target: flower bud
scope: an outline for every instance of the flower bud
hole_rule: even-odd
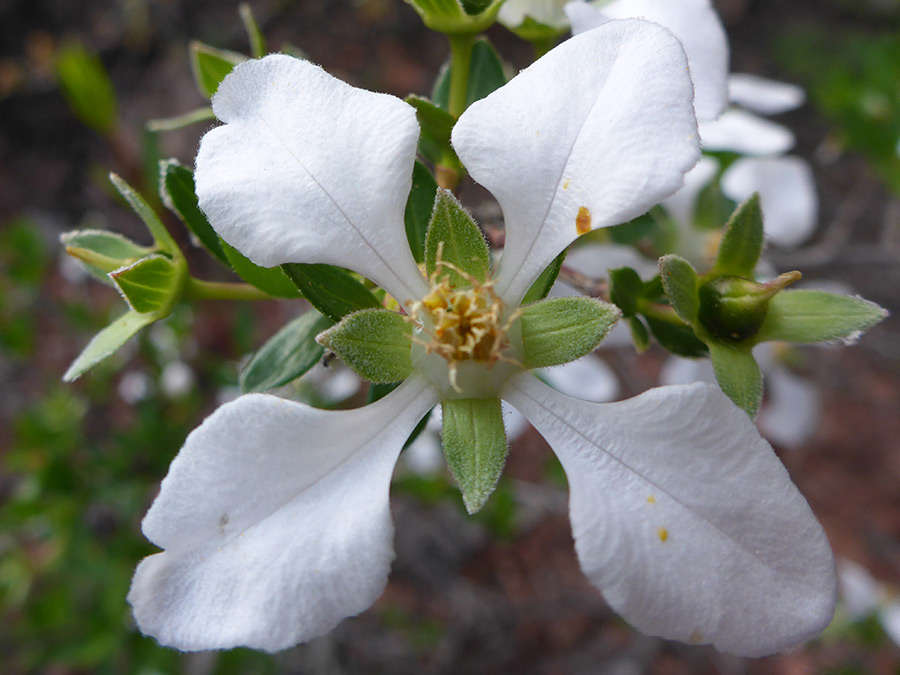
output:
[[[768,311],[769,302],[774,295],[796,281],[802,276],[795,271],[781,275],[775,279],[764,284],[740,277],[718,277],[701,284],[699,288],[700,307],[698,313],[698,319],[702,326],[715,337],[730,342],[741,342],[755,335],[760,329]]]

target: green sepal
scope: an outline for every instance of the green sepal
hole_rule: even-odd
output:
[[[154,313],[161,317],[168,315],[181,294],[186,277],[184,268],[177,265],[169,258],[160,254],[152,254],[129,265],[120,268],[110,273],[109,276],[131,308],[139,313]]]
[[[199,207],[195,189],[193,172],[173,158],[159,161],[160,189],[160,196],[165,206],[177,216],[204,247],[221,262],[230,267],[231,263],[225,253],[218,236]]]
[[[719,249],[712,275],[752,278],[762,252],[764,240],[763,219],[758,192],[737,207],[726,224],[724,233]]]
[[[471,515],[479,511],[495,488],[504,467],[508,448],[502,417],[501,401],[496,398],[486,399],[447,399],[442,402],[442,441],[446,461],[459,486],[466,509]]]
[[[554,41],[566,32],[568,28],[562,28],[549,25],[538,21],[529,15],[526,15],[520,25],[508,29],[520,38],[529,42],[536,43],[545,43]]]
[[[634,316],[638,311],[639,304],[644,295],[644,283],[636,271],[629,267],[609,270],[609,290],[610,300],[621,310],[624,317]]]
[[[240,63],[248,59],[245,55],[233,51],[217,49],[198,41],[192,41],[189,48],[191,69],[199,92],[206,98],[211,98],[218,88],[224,78]]]
[[[321,313],[338,323],[347,315],[358,310],[373,308],[381,308],[381,302],[369,289],[344,269],[326,264],[311,264],[290,263],[280,266],[306,300]]]
[[[300,293],[281,267],[264,267],[257,265],[248,259],[239,251],[223,240],[219,239],[219,244],[227,260],[228,264],[241,279],[272,296],[287,298],[298,298]]]
[[[483,32],[496,21],[496,16],[504,0],[404,0],[412,6],[420,16],[423,22],[429,29],[449,35],[472,35]]]
[[[429,169],[422,162],[416,161],[413,168],[412,186],[405,209],[404,219],[407,238],[416,263],[424,262],[426,234],[433,210],[436,196],[437,184]]]
[[[752,418],[756,417],[761,403],[763,390],[761,373],[749,347],[725,344],[718,341],[709,341],[708,346],[716,378],[720,388],[732,401]]]
[[[696,272],[688,261],[676,255],[666,255],[659,259],[660,278],[667,297],[671,305],[682,319],[690,325],[696,322],[700,304],[698,289],[698,278]]]
[[[679,356],[691,358],[707,356],[708,352],[706,344],[698,338],[693,329],[687,325],[680,325],[646,315],[642,316],[646,321],[656,341],[665,349],[671,353]]]
[[[55,65],[55,75],[64,97],[72,110],[82,123],[100,133],[109,136],[116,127],[118,116],[118,106],[116,94],[111,81],[99,57],[77,42],[63,46],[59,52]]]
[[[415,109],[421,131],[419,144],[419,148],[424,157],[432,162],[437,163],[446,158],[459,162],[450,144],[451,132],[456,120],[449,112],[424,97],[414,95],[410,95],[403,99]]]
[[[241,2],[238,8],[240,17],[248,37],[250,48],[250,53],[253,58],[261,58],[266,55],[266,40],[254,16],[251,8],[249,2]]]
[[[181,252],[178,246],[166,229],[157,215],[142,196],[125,181],[115,173],[110,173],[109,178],[115,188],[145,224],[149,230],[157,247],[175,258],[181,258]]]
[[[527,305],[546,298],[558,277],[561,270],[568,250],[564,249],[541,273],[526,293],[521,303],[523,305]]]
[[[490,250],[484,236],[473,219],[452,193],[445,189],[437,189],[434,206],[425,241],[425,255],[426,273],[430,279],[437,269],[439,253],[441,262],[449,263],[465,274],[481,282],[485,281],[489,275],[491,264]],[[443,265],[438,276],[448,276],[452,287],[464,287],[472,284],[455,270]]]
[[[384,384],[402,381],[408,377],[412,370],[411,349],[412,325],[403,315],[383,309],[363,309],[347,315],[338,324],[318,335],[317,341],[328,350],[333,352],[352,370],[361,377],[371,382]]]
[[[323,356],[324,350],[315,338],[334,324],[331,320],[311,308],[302,315],[289,322],[267,341],[252,357],[240,373],[239,384],[242,393],[261,392],[282,386],[300,377],[312,368]]]
[[[473,46],[470,65],[465,104],[467,108],[473,103],[485,97],[506,84],[507,79],[502,61],[494,48],[487,39],[483,38],[476,41]],[[451,68],[449,62],[441,70],[433,88],[432,99],[434,104],[445,110],[449,108],[449,97],[451,74]]]
[[[130,310],[97,333],[66,371],[62,378],[64,382],[71,382],[79,378],[82,374],[102,360],[114,353],[143,328],[159,318],[154,313],[144,314]]]
[[[777,293],[769,302],[767,314],[754,338],[755,343],[766,341],[782,341],[800,343],[809,343],[852,338],[875,325],[888,315],[887,311],[874,303],[858,297],[853,297],[813,290],[794,290]]]
[[[60,240],[68,254],[80,261],[90,273],[106,283],[111,283],[108,274],[151,253],[152,249],[137,244],[117,233],[101,230],[74,230],[61,235]]]
[[[575,360],[593,351],[606,335],[621,315],[621,311],[616,306],[596,299],[584,297],[561,297],[542,301],[523,307],[519,318],[521,329],[524,365],[529,369],[558,365]]]
[[[205,106],[186,113],[167,118],[161,118],[151,119],[146,122],[145,127],[148,131],[155,132],[164,132],[177,130],[202,122],[208,122],[217,119],[210,106]]]
[[[650,335],[644,323],[636,316],[625,318],[629,327],[635,348],[638,353],[642,353],[648,349],[650,345]]]

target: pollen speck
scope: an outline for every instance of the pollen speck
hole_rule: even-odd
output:
[[[656,499],[655,496],[651,495],[647,497],[647,501],[649,504],[653,504],[656,503]]]
[[[666,528],[658,528],[657,533],[658,536],[661,542],[663,542],[667,541],[668,537],[668,532]]]
[[[567,190],[569,188],[570,184],[570,179],[566,178],[564,182],[563,183],[562,188],[563,190]]]
[[[576,230],[579,235],[583,235],[591,230],[591,214],[588,208],[582,205],[577,212],[576,221]]]
[[[701,644],[703,641],[703,637],[700,631],[695,629],[691,634],[688,641],[692,644]]]

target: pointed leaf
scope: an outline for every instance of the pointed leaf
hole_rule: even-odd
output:
[[[450,143],[452,128],[456,120],[450,113],[436,105],[427,99],[416,95],[409,95],[404,100],[416,109],[417,119],[421,128],[420,145],[420,150],[427,159],[435,163],[440,161],[445,153],[450,153],[454,156]]]
[[[345,316],[361,309],[382,307],[380,301],[362,284],[346,271],[334,266],[318,264],[286,264],[281,266],[287,276],[306,299],[320,312],[337,323]]]
[[[161,315],[167,315],[178,298],[184,277],[170,258],[155,253],[110,273],[110,277],[132,309],[142,313],[157,313]]]
[[[650,335],[646,327],[639,318],[635,316],[631,316],[626,319],[628,323],[635,348],[638,353],[643,353],[650,345]]]
[[[266,342],[252,357],[240,373],[239,383],[242,393],[262,392],[282,386],[298,378],[310,369],[323,357],[324,349],[316,341],[316,336],[333,325],[333,321],[311,309],[288,323]]]
[[[138,245],[120,234],[102,230],[74,230],[61,235],[60,240],[68,254],[80,261],[90,273],[105,283],[110,283],[109,273],[152,252],[152,249]]]
[[[337,325],[321,334],[317,341],[327,349],[336,353],[341,360],[359,376],[371,382],[385,384],[402,381],[408,377],[412,371],[411,348],[412,325],[403,315],[383,309],[365,309],[347,315]]]
[[[535,281],[522,300],[522,305],[527,305],[542,299],[546,298],[557,279],[564,263],[567,254],[567,250],[565,250],[552,261]]]
[[[115,127],[118,117],[118,106],[116,94],[109,77],[99,57],[80,44],[74,43],[61,47],[55,65],[56,77],[67,103],[78,118],[87,126],[103,134],[111,134]]]
[[[755,338],[755,342],[776,341],[808,343],[851,338],[870,328],[886,317],[888,312],[876,304],[859,297],[853,297],[813,290],[780,291],[769,302],[768,311],[761,327]]]
[[[219,243],[229,265],[240,278],[263,291],[276,297],[297,298],[300,294],[294,284],[281,267],[263,267],[255,264],[247,258],[237,249],[220,239]]]
[[[247,34],[251,49],[250,50],[252,58],[262,58],[266,53],[266,43],[265,38],[253,14],[250,4],[246,2],[242,2],[239,6],[239,14]]]
[[[211,98],[216,92],[222,81],[233,69],[238,64],[247,60],[247,56],[231,51],[218,49],[194,40],[190,45],[190,62],[196,85],[201,94],[207,98]]]
[[[426,237],[425,255],[426,273],[430,278],[437,268],[439,262],[448,262],[465,274],[482,282],[486,280],[490,271],[490,251],[483,234],[469,214],[449,190],[439,189],[437,194],[431,219]],[[449,276],[451,285],[457,287],[470,285],[469,281],[455,270],[447,267],[443,267],[438,271],[440,277]]]
[[[173,256],[180,256],[180,249],[162,223],[157,215],[142,196],[137,192],[125,181],[115,173],[110,173],[109,177],[111,182],[119,193],[127,202],[148,228],[156,244],[159,248]]]
[[[722,390],[735,404],[755,419],[762,399],[762,375],[749,347],[737,347],[715,341],[708,342],[709,351],[718,384]]]
[[[622,268],[609,270],[610,296],[611,301],[622,310],[623,316],[628,317],[635,315],[638,310],[638,304],[643,295],[644,284],[637,272],[628,266]]]
[[[183,114],[167,118],[159,118],[148,120],[144,128],[152,132],[164,132],[177,130],[202,122],[207,122],[215,120],[215,116],[210,106],[205,106]]]
[[[666,255],[659,260],[660,276],[667,297],[672,306],[681,318],[691,325],[696,321],[700,303],[698,289],[698,280],[696,272],[688,261],[676,255]]]
[[[762,252],[764,238],[763,217],[758,194],[754,194],[736,209],[729,220],[719,249],[715,269],[719,274],[749,278],[753,278],[753,274]]]
[[[442,402],[443,440],[444,453],[448,464],[460,488],[467,511],[471,514],[479,511],[495,488],[504,467],[508,448],[502,415],[500,399],[447,399]]]
[[[407,236],[412,253],[417,263],[423,263],[425,254],[425,241],[429,223],[434,207],[437,188],[437,183],[428,168],[418,160],[414,166],[412,188],[407,203],[404,218]]]
[[[159,164],[160,180],[160,195],[166,207],[175,213],[210,253],[226,265],[231,266],[218,237],[199,208],[195,190],[193,172],[174,159],[161,160]]]
[[[561,297],[542,301],[523,307],[519,320],[521,325],[524,365],[530,369],[557,365],[573,361],[593,351],[599,344],[622,314],[616,306],[596,299],[583,297]]]
[[[98,333],[94,337],[70,366],[62,378],[64,382],[72,382],[97,363],[109,356],[121,347],[132,337],[144,327],[155,321],[158,317],[153,314],[142,314],[131,310],[118,318]]]

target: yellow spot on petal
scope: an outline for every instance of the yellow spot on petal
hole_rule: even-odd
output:
[[[566,190],[569,188],[570,184],[570,179],[566,178],[562,186],[563,191],[564,190]]]
[[[576,221],[576,230],[579,235],[583,235],[591,230],[591,215],[589,209],[582,205],[577,212]]]
[[[700,631],[695,629],[691,634],[688,641],[692,644],[701,644],[703,641],[703,637]]]
[[[655,496],[651,495],[647,497],[647,501],[649,504],[653,504],[656,503],[656,499]]]
[[[668,537],[668,532],[666,528],[658,528],[657,533],[658,536],[661,542],[663,542],[667,541]]]

